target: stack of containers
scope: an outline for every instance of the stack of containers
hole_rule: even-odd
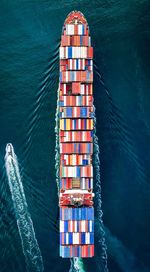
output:
[[[79,191],[88,192],[92,197],[93,183],[93,168],[92,164],[93,144],[93,49],[91,46],[91,38],[89,35],[89,28],[86,20],[81,12],[73,11],[68,16],[65,21],[62,33],[60,51],[60,78],[59,107],[59,116],[60,120],[59,125],[60,164],[60,189],[61,195],[69,190],[73,193]],[[94,208],[90,206],[84,206],[84,202],[83,205],[79,207],[68,205],[70,206],[60,205],[60,257],[94,257]]]

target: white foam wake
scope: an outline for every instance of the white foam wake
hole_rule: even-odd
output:
[[[57,104],[55,118],[55,132],[56,136],[55,149],[55,162],[56,176],[56,180],[58,191],[58,198],[59,196],[59,190],[60,186],[59,185],[59,175],[60,161],[60,157],[59,142],[59,89],[58,87],[57,94]]]
[[[24,256],[25,256],[26,267],[28,271],[38,272],[42,272],[44,270],[42,257],[41,254],[38,243],[36,238],[32,221],[30,214],[28,211],[28,208],[21,179],[20,173],[19,170],[17,158],[14,152],[13,146],[11,144],[7,144],[6,148],[5,163],[6,171],[7,175],[14,208],[17,221],[17,224],[21,240],[22,247]]]
[[[71,264],[69,272],[85,272],[84,265],[82,259],[82,258],[75,257],[70,259]]]
[[[100,151],[98,142],[98,138],[96,134],[96,123],[95,106],[94,108],[94,133],[93,137],[94,149],[93,159],[95,171],[95,199],[96,205],[95,205],[97,213],[97,217],[99,225],[100,234],[101,234],[98,241],[100,248],[101,246],[101,251],[100,258],[97,263],[100,269],[101,270],[99,271],[108,272],[107,263],[107,248],[105,240],[105,234],[102,216],[103,216],[102,208],[101,206],[102,202],[101,197],[101,186],[100,167]],[[99,256],[99,252],[97,255]]]

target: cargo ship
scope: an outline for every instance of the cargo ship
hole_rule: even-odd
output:
[[[67,17],[64,23],[62,31],[61,42],[59,53],[60,61],[59,96],[59,105],[58,109],[59,115],[59,162],[60,166],[59,177],[59,183],[60,187],[59,196],[60,250],[60,256],[64,258],[79,257],[94,257],[94,214],[93,199],[94,195],[93,190],[93,168],[92,164],[93,144],[93,48],[91,45],[91,40],[88,23],[82,13],[78,11],[72,11]]]

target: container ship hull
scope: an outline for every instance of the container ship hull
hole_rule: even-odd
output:
[[[94,257],[94,226],[93,187],[93,168],[92,164],[93,144],[93,49],[91,45],[91,38],[89,34],[89,28],[86,20],[82,13],[77,11],[72,11],[67,17],[64,24],[61,37],[60,56],[60,68],[59,91],[59,144],[60,160],[59,183],[60,187],[59,196],[59,200],[60,246],[60,256],[64,258],[77,257]]]

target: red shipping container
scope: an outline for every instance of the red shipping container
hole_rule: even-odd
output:
[[[75,94],[80,94],[80,82],[73,82],[72,85],[72,93]]]
[[[60,59],[60,67],[62,65],[66,65],[67,64],[67,60],[63,59]]]
[[[60,68],[61,73],[62,71],[66,71],[66,66],[65,65],[61,65]]]
[[[64,72],[62,72],[62,81],[65,82],[66,80],[66,73]]]
[[[82,45],[84,46],[88,46],[89,44],[89,36],[82,36]]]
[[[65,133],[64,131],[60,131],[60,137],[64,137]]]
[[[90,256],[94,256],[94,245],[90,245]]]
[[[61,46],[69,46],[70,44],[70,36],[64,35],[62,35],[61,38]]]
[[[88,53],[87,54],[88,58],[91,58],[92,60],[93,56],[93,47],[88,47],[87,50]]]

